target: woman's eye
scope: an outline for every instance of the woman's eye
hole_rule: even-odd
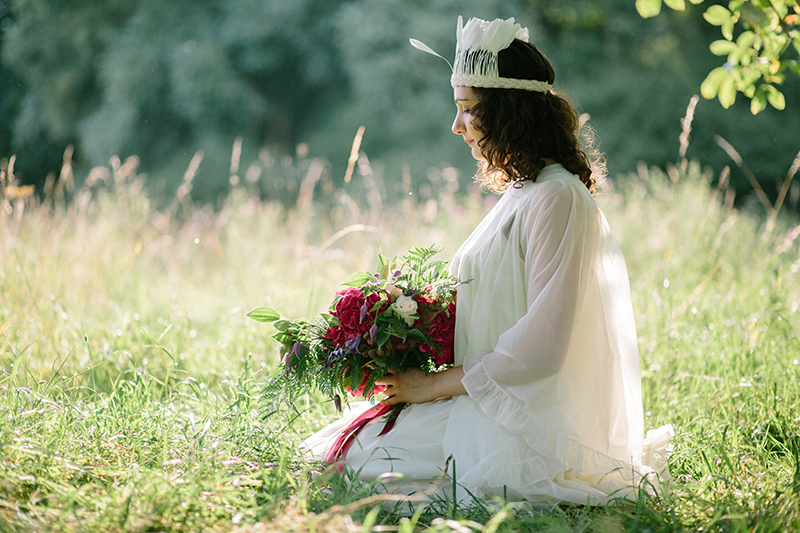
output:
[[[462,112],[466,114],[470,114],[471,110],[471,108],[467,108],[469,109],[463,109]]]

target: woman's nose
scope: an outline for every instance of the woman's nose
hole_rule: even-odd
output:
[[[458,112],[452,125],[452,130],[454,134],[463,134],[465,130],[463,120]]]

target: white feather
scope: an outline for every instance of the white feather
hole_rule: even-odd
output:
[[[426,45],[420,41],[412,38],[409,40],[411,45],[420,50],[428,53],[433,55],[440,56],[436,52]]]
[[[513,18],[488,21],[476,18],[471,18],[464,27],[462,32],[457,32],[457,40],[462,50],[487,50],[495,53],[509,45],[517,35],[527,37],[527,31],[518,24]]]
[[[452,70],[453,68],[451,64],[448,60],[420,41],[412,38],[408,40],[412,46],[420,50],[438,57],[446,61]]]

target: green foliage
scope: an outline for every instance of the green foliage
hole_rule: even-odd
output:
[[[660,14],[662,7],[662,3],[675,10],[681,11],[685,9],[686,5],[684,0],[658,0],[636,0],[636,9],[642,17],[647,18]],[[702,3],[702,0],[689,0],[694,4]]]
[[[712,70],[701,85],[701,94],[708,99],[718,98],[722,106],[727,109],[734,104],[738,91],[751,100],[750,109],[754,115],[764,110],[768,101],[775,109],[783,110],[786,104],[784,96],[775,86],[784,83],[787,71],[800,75],[800,65],[797,58],[800,53],[800,4],[795,0],[730,0],[727,8],[722,5],[711,5],[702,16],[709,24],[720,27],[724,39],[711,42],[710,49],[714,55],[728,57],[725,65]],[[662,0],[636,0],[636,7],[642,17],[651,17],[660,14]],[[675,10],[682,11],[686,8],[683,0],[665,0],[666,5]],[[692,4],[700,4],[704,0],[692,0]],[[734,41],[736,29],[742,29]]]
[[[360,271],[352,274],[344,281],[342,282],[342,286],[353,287],[359,287],[363,286],[369,282],[370,280],[374,279],[373,274],[367,271]]]
[[[274,322],[280,319],[280,313],[272,308],[266,307],[261,307],[252,311],[247,314],[248,317],[260,322]]]

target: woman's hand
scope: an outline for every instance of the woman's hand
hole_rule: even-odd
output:
[[[380,402],[385,405],[394,405],[402,403],[422,403],[466,393],[461,381],[464,375],[463,368],[458,366],[440,372],[426,373],[420,369],[409,369],[403,373],[395,372],[386,375],[375,383],[386,386],[385,399]]]

